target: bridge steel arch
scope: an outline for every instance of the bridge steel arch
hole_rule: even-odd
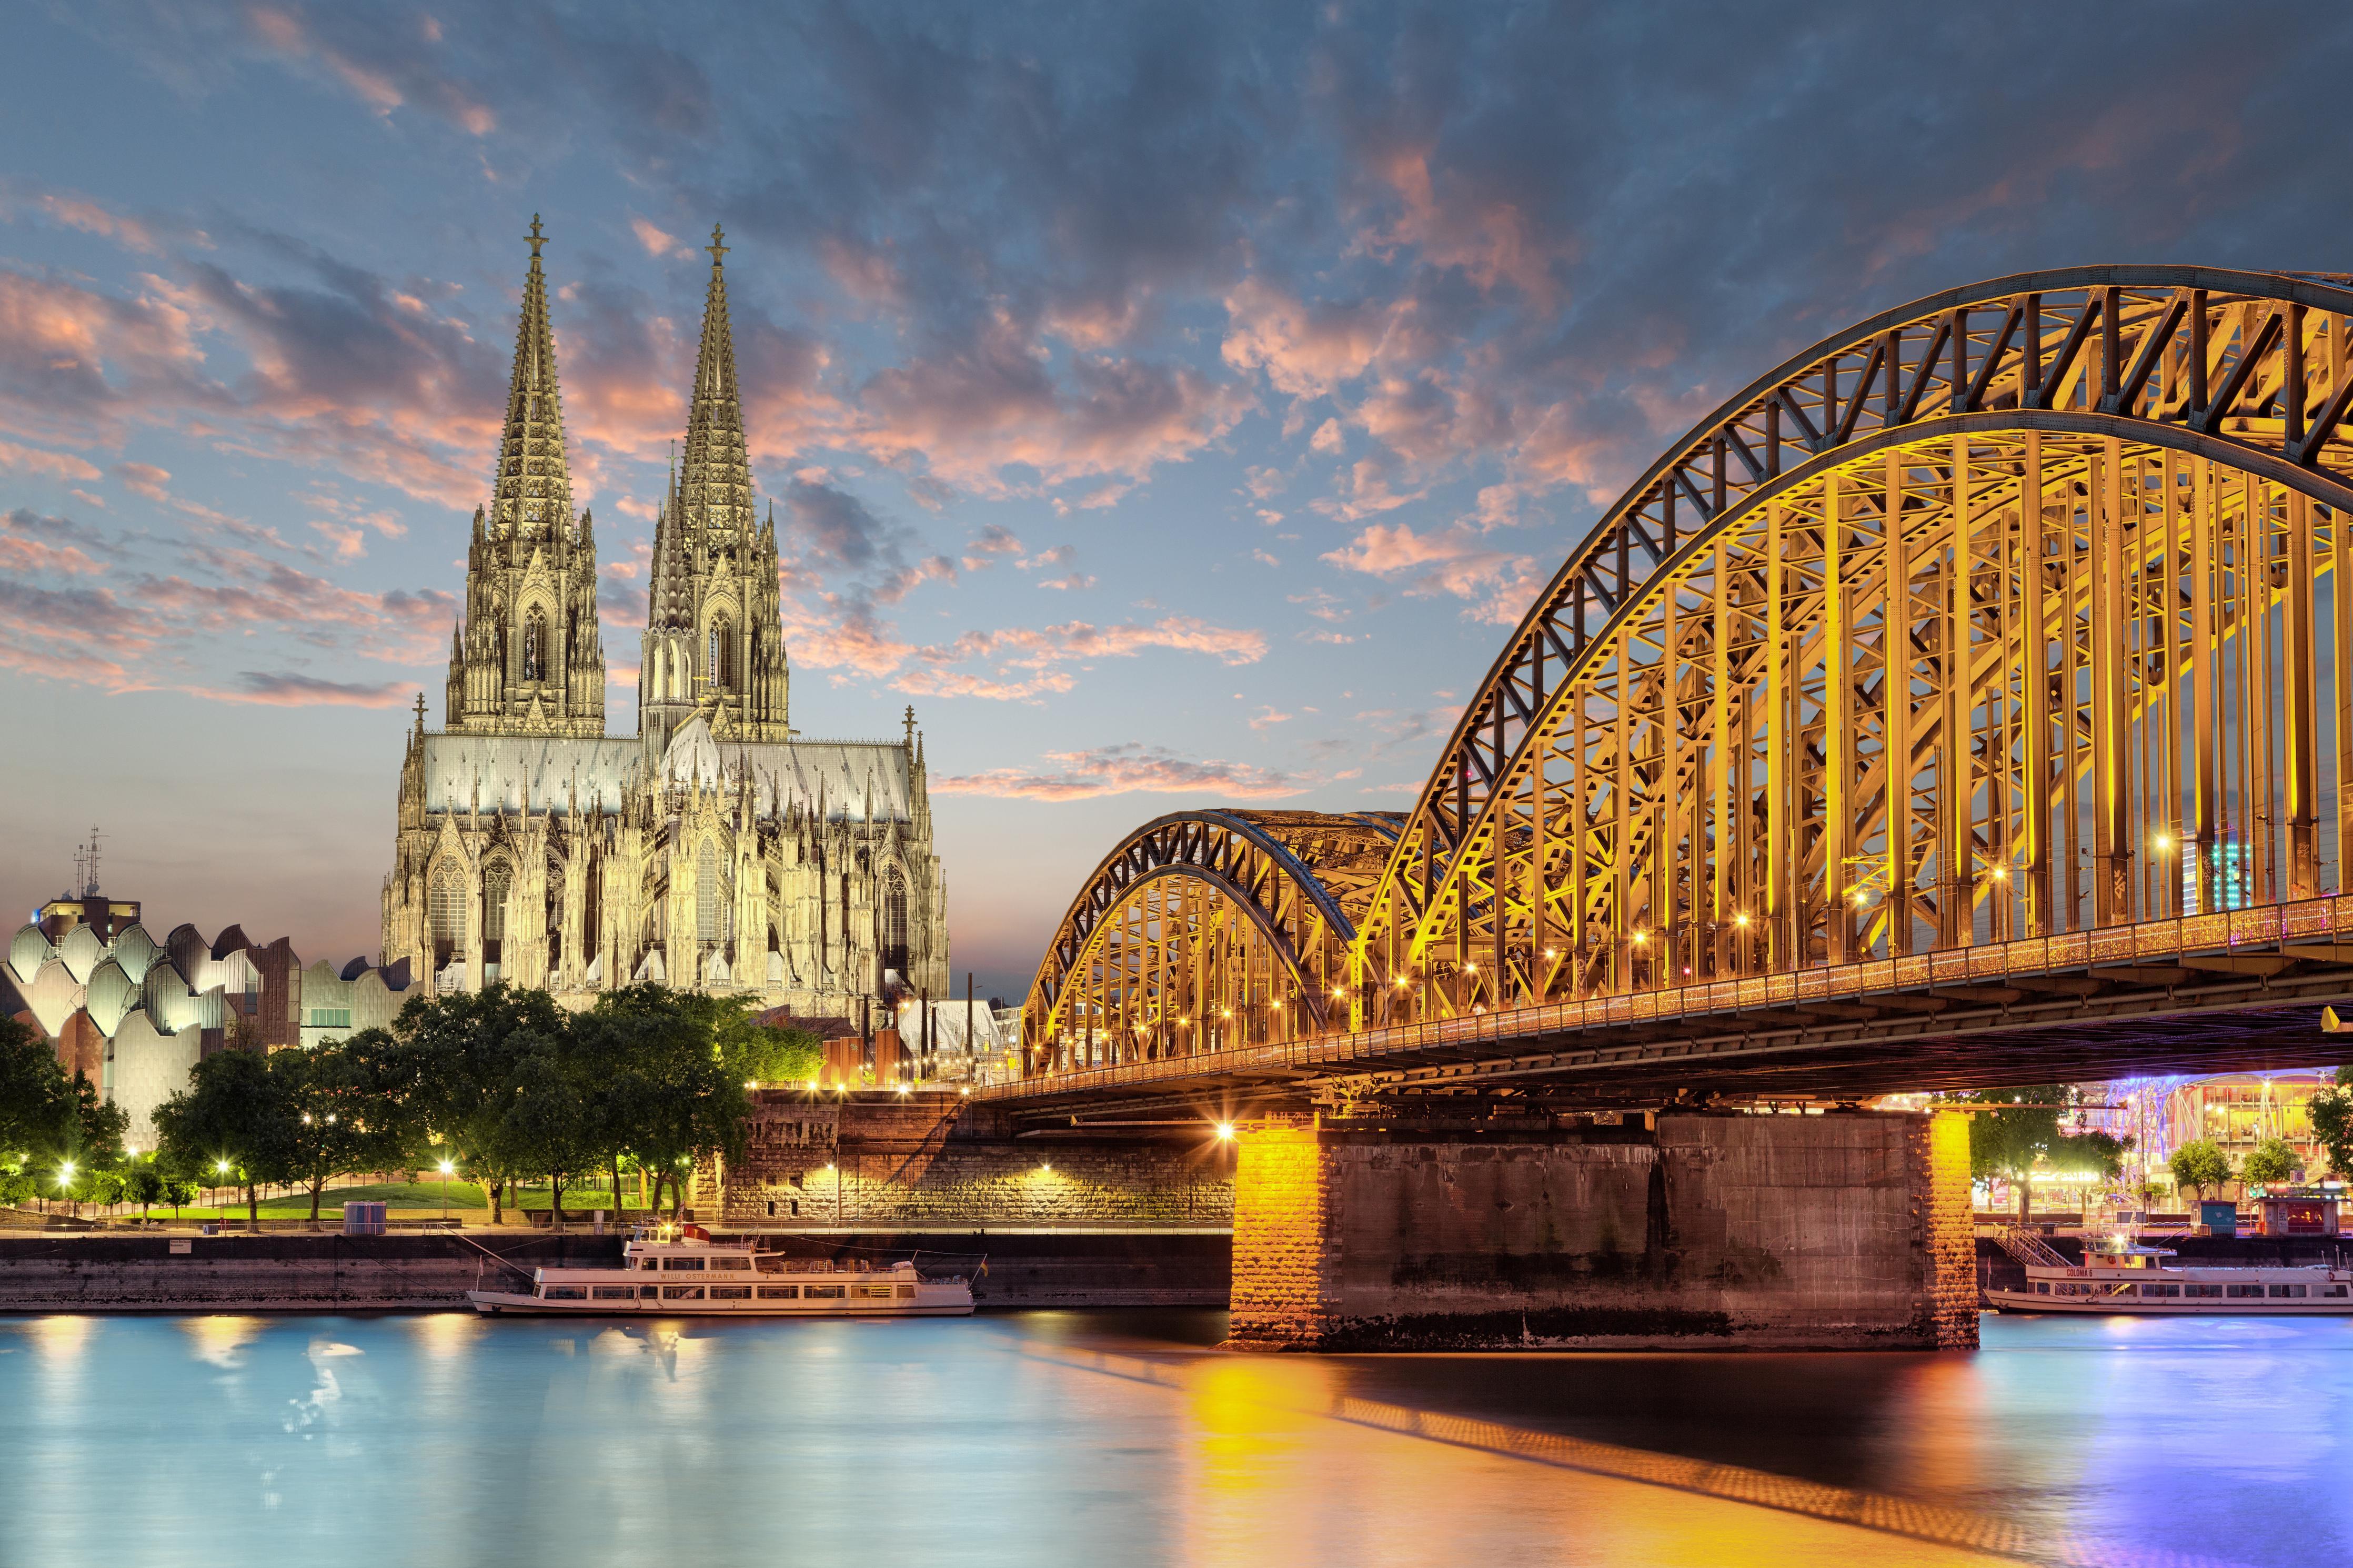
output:
[[[1065,915],[1037,973],[1022,1014],[1026,1071],[1124,1064],[1223,1049],[1323,1030],[1344,1019],[1356,924],[1396,836],[1399,815],[1204,810],[1165,815],[1127,836],[1095,868]]]
[[[2112,267],[2019,275],[1918,300],[1824,341],[1746,388],[1664,453],[1579,544],[1521,622],[1448,741],[1358,924],[1349,1025],[1356,1028],[2304,900],[2346,881],[2343,851],[2353,840],[2353,609],[2338,615],[2333,587],[2353,548],[2349,279],[2177,267]]]

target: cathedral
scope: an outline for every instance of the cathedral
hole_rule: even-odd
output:
[[[383,888],[383,963],[404,962],[444,993],[506,980],[584,1002],[595,992],[642,981],[756,997],[807,1013],[854,1014],[862,997],[948,993],[944,877],[933,847],[923,742],[909,709],[899,741],[805,741],[788,721],[789,661],[780,625],[776,524],[755,510],[717,231],[682,453],[656,516],[634,737],[607,734],[593,519],[573,506],[537,218],[491,497],[473,516],[463,609],[452,633],[443,729],[427,730],[421,695],[400,772],[395,865]]]

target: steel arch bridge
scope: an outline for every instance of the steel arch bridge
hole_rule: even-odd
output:
[[[2353,829],[2353,614],[2337,606],[2353,505],[2353,279],[2172,267],[2104,267],[2008,277],[1913,302],[1825,340],[1748,385],[1662,454],[1577,546],[1521,621],[1453,731],[1370,887],[1282,971],[1293,987],[1269,1026],[1297,1040],[1453,1026],[1552,1008],[1555,1036],[1610,1020],[1794,1008],[1829,994],[1949,990],[1956,976],[2011,976],[2141,958],[2143,970],[2194,974],[2211,951],[2231,973],[2262,910],[2283,963],[2353,959],[2353,900],[2335,900]],[[1123,845],[1072,908],[1024,1018],[1031,1074],[1139,1061],[1125,1044],[1071,1050],[1073,1016],[1155,1017],[1189,1004],[1141,972],[1084,975],[1119,992],[1073,1007],[1064,946],[1079,919],[1116,925],[1131,882],[1106,879]],[[1162,1057],[1229,1048],[1198,1035],[1153,1044]]]
[[[1033,1055],[1057,1041],[1062,1066],[1107,1064],[1193,1055],[1324,1030],[1345,1018],[1359,918],[1395,841],[1401,815],[1214,810],[1176,813],[1155,819],[1124,839],[1098,867],[1058,929],[1025,1005],[1024,1034]]]

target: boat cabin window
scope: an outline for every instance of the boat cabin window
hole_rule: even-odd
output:
[[[547,1300],[579,1300],[587,1299],[587,1288],[576,1286],[546,1286],[542,1289],[542,1298]]]
[[[2306,1297],[2306,1287],[2300,1284],[2274,1284],[2269,1287],[2269,1296],[2273,1299],[2301,1299]]]
[[[2264,1288],[2260,1284],[2241,1284],[2233,1283],[2226,1287],[2228,1298],[2263,1297]]]
[[[709,1294],[712,1300],[748,1300],[752,1298],[753,1288],[748,1285],[714,1285],[710,1288]]]
[[[758,1295],[760,1300],[795,1300],[799,1298],[799,1288],[796,1286],[764,1286],[758,1287]]]
[[[2327,1296],[2342,1298],[2348,1296],[2348,1286],[2342,1284],[2336,1284],[2327,1287],[2321,1293]]]
[[[638,1288],[638,1294],[642,1299],[650,1300],[658,1298],[659,1287],[652,1285],[645,1285]]]
[[[915,1287],[910,1284],[901,1284],[895,1287],[898,1299],[913,1299],[916,1293]]]
[[[805,1288],[804,1294],[807,1299],[826,1299],[837,1300],[844,1298],[846,1287],[839,1284],[812,1284]]]
[[[2136,1296],[2137,1287],[2134,1283],[2120,1283],[2110,1286],[2107,1293],[2110,1297],[2122,1298]]]
[[[663,1259],[664,1268],[670,1271],[701,1271],[705,1269],[707,1260],[699,1257],[693,1258],[672,1256]]]
[[[2051,1294],[2051,1285],[2049,1281],[2036,1281],[2036,1293],[2047,1295]]]
[[[2141,1286],[2142,1297],[2180,1297],[2182,1288],[2176,1283],[2149,1282]]]
[[[2185,1287],[2184,1294],[2190,1297],[2220,1299],[2223,1296],[2224,1287],[2220,1284],[2204,1284],[2193,1283]]]
[[[671,1286],[666,1285],[662,1288],[662,1300],[703,1300],[704,1290],[702,1286]]]
[[[888,1300],[892,1298],[892,1289],[889,1284],[874,1285],[861,1285],[856,1287],[856,1294],[859,1299],[874,1299]]]
[[[594,1288],[592,1298],[602,1300],[624,1300],[632,1299],[636,1295],[637,1287],[623,1285],[619,1286],[597,1286]]]
[[[742,1257],[715,1257],[708,1260],[710,1268],[716,1270],[745,1270],[751,1268],[751,1259]]]

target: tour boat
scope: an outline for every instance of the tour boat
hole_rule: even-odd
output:
[[[2083,1265],[2073,1265],[2035,1238],[2013,1235],[2001,1239],[2024,1266],[2027,1280],[2023,1289],[1988,1288],[1984,1295],[1990,1305],[2008,1311],[2158,1316],[2353,1314],[2353,1269],[2316,1266],[2267,1267],[2171,1267],[2158,1260],[2177,1256],[2172,1250],[2130,1243],[2086,1250]]]
[[[969,1279],[922,1277],[910,1260],[881,1266],[783,1258],[743,1245],[712,1242],[698,1230],[674,1238],[641,1234],[627,1242],[617,1268],[538,1268],[528,1290],[470,1289],[469,1299],[481,1315],[535,1314],[753,1316],[885,1318],[971,1315],[975,1307]]]

